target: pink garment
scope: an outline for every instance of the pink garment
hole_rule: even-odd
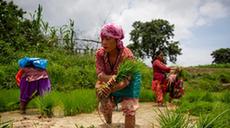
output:
[[[166,73],[170,72],[171,68],[166,66],[166,65],[162,63],[159,59],[156,59],[153,63],[153,72],[154,70],[153,74],[154,80],[159,80],[162,84],[163,82],[166,78],[165,73]]]
[[[122,27],[118,25],[113,23],[107,23],[109,24],[105,24],[102,28],[100,34],[102,40],[104,36],[105,37],[111,37],[117,39],[117,48],[121,49],[124,48],[122,39],[124,38],[124,33],[122,28],[120,28]]]
[[[22,68],[23,73],[22,77],[26,77],[26,81],[30,82],[42,79],[44,79],[48,78],[48,74],[46,70],[38,69],[39,68],[28,67],[24,67],[26,68]]]
[[[129,49],[125,47],[122,49],[120,49],[119,54],[117,58],[117,60],[113,68],[113,70],[111,67],[109,63],[108,56],[109,55],[105,52],[104,48],[101,48],[97,50],[96,55],[96,70],[97,76],[100,74],[112,75],[116,74],[119,66],[121,62],[125,59],[130,58],[130,59],[134,58],[133,54],[130,49]]]
[[[155,91],[156,97],[156,102],[159,103],[163,103],[163,99],[166,93],[169,92],[169,95],[171,99],[175,98],[179,98],[184,94],[183,81],[182,79],[177,79],[177,75],[175,74],[171,74],[167,77],[168,78],[164,80],[162,84],[159,80],[153,80],[152,83],[152,89],[154,93]]]
[[[121,103],[121,109],[122,111],[125,116],[128,115],[134,116],[136,111],[139,107],[139,99],[133,98],[126,98],[122,100]],[[99,108],[101,112],[105,115],[110,113],[114,110],[115,106],[116,106],[114,101],[113,101],[112,97],[107,97],[109,98],[104,99],[100,102],[100,106]]]
[[[112,75],[117,74],[118,68],[122,61],[129,58],[131,59],[135,57],[133,55],[129,48],[123,47],[125,48],[120,49],[117,59],[117,60],[113,68],[112,69],[109,63],[108,56],[109,55],[105,52],[104,48],[100,48],[96,53],[96,72],[99,79],[100,74],[101,75]],[[125,116],[126,115],[135,115],[135,112],[136,110],[139,106],[138,99],[134,98],[123,98],[121,102],[122,110]],[[110,97],[107,98],[101,101],[100,111],[104,114],[107,114],[112,112],[115,106],[115,104],[112,98]]]
[[[153,71],[154,69],[153,77],[152,86],[152,90],[155,91],[156,97],[157,104],[158,103],[163,103],[163,98],[166,93],[167,87],[166,78],[165,73],[170,72],[171,68],[166,66],[166,65],[162,63],[159,59],[156,59],[153,63]]]
[[[152,83],[152,89],[154,93],[155,91],[156,97],[156,102],[159,103],[163,103],[163,99],[166,93],[167,89],[167,84],[165,80],[165,82],[161,84],[162,83],[158,80],[153,80]]]

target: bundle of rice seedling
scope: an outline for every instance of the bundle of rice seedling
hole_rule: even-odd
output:
[[[96,91],[98,91],[98,95],[104,97],[102,96],[106,97],[109,95],[104,95],[104,92],[103,91],[107,89],[113,88],[115,84],[113,83],[118,83],[125,79],[129,77],[133,78],[136,73],[140,72],[140,68],[142,64],[141,62],[135,60],[131,60],[127,59],[128,60],[123,61],[119,67],[118,72],[116,76],[116,77],[105,83],[106,82],[103,82],[101,87]]]

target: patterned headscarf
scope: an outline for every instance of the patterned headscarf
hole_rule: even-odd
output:
[[[107,23],[109,24],[105,24],[102,28],[100,34],[101,39],[106,36],[109,37],[111,37],[117,39],[117,48],[122,49],[120,48],[124,48],[122,39],[124,38],[124,33],[122,28],[120,28],[122,27],[118,25],[113,23]]]

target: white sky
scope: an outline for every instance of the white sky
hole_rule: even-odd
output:
[[[86,37],[94,39],[97,39],[100,28],[105,22],[113,22],[121,25],[125,32],[125,37],[124,41],[126,45],[130,43],[129,38],[129,34],[132,29],[133,22],[138,21],[150,21],[153,19],[164,19],[175,25],[175,36],[174,40],[178,40],[182,49],[182,55],[178,57],[177,65],[186,66],[190,66],[208,64],[212,62],[211,52],[217,49],[230,47],[230,24],[230,1],[228,0],[12,0],[27,12],[34,12],[40,3],[43,8],[43,16],[44,20],[48,21],[51,26],[60,26],[68,23],[70,18],[75,21],[76,28],[79,32],[81,37]],[[144,61],[149,65],[150,65],[149,59]]]

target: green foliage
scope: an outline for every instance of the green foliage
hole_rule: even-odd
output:
[[[199,74],[201,73],[192,74],[190,79],[188,79],[188,84],[194,88],[195,89],[199,89],[206,90],[214,92],[220,91],[224,90],[224,86],[223,88],[222,83],[224,83],[228,81],[229,81],[230,75],[229,76],[229,71],[216,71],[212,73],[205,73]]]
[[[9,64],[11,60],[15,59],[14,58],[15,53],[14,52],[14,48],[7,43],[2,40],[0,40],[0,64]]]
[[[53,91],[50,93],[42,97],[37,97],[34,99],[29,103],[29,107],[37,107],[42,115],[50,117],[55,114],[54,111],[55,107],[60,107],[64,114],[65,115],[74,115],[80,113],[88,113],[94,111],[97,105],[95,90],[85,89],[78,89],[80,90],[75,90],[67,92],[61,92]],[[12,110],[19,109],[19,90],[7,90],[4,89],[0,90],[0,111],[7,111]]]
[[[195,67],[209,68],[230,68],[230,63],[225,63],[227,64],[216,64],[202,65],[197,66]]]
[[[55,103],[58,103],[57,94],[55,97],[54,93],[50,93],[52,94],[48,94],[42,97],[39,97],[35,99],[36,101],[35,100],[38,110],[39,108],[39,110],[41,114],[41,115],[51,117],[53,114],[52,108],[53,109],[55,105]]]
[[[1,66],[0,64],[0,80],[1,84],[0,85],[0,89],[4,88],[6,89],[13,88],[17,88],[15,79],[15,75],[17,72],[17,65],[16,65],[13,63],[11,63],[11,66],[7,65]]]
[[[2,122],[0,117],[0,128],[13,128],[13,121],[11,120]]]
[[[197,116],[200,114],[209,113],[213,110],[213,104],[209,102],[201,101],[197,102],[195,102],[191,104],[187,102],[186,102],[182,104],[180,109],[179,109],[176,111],[183,112],[190,112],[190,114]]]
[[[214,114],[212,113],[201,115],[200,114],[199,119],[196,126],[198,128],[225,128],[229,126],[228,124],[230,123],[230,122],[229,122],[225,119],[223,119],[224,116],[228,114],[229,114],[230,109],[227,109],[220,113],[221,112],[214,112]],[[226,124],[227,123],[222,121],[226,121],[228,122],[227,126]]]
[[[189,120],[187,116],[181,113],[177,113],[172,111],[170,111],[167,109],[166,108],[166,112],[162,112],[159,108],[159,113],[157,114],[158,118],[157,119],[159,123],[161,128],[192,128],[192,126],[193,125],[189,124]]]
[[[205,92],[203,96],[201,98],[202,101],[213,102],[214,100],[213,96],[211,92]]]
[[[19,90],[17,89],[18,90],[13,89],[15,90],[10,89],[12,90],[1,89],[0,92],[0,112],[5,111],[14,110],[19,108],[19,98],[18,100],[19,94]]]
[[[62,94],[62,98],[61,99],[64,106],[64,114],[68,116],[70,115],[74,115],[78,113],[85,113],[92,112],[96,107],[97,106],[96,99],[95,91],[93,90],[82,89],[80,90],[76,90],[68,93]]]
[[[155,101],[155,93],[154,95],[152,90],[143,89],[142,87],[139,100],[141,102],[151,102]]]
[[[225,91],[221,93],[221,97],[220,100],[225,103],[230,103],[230,91],[226,91],[228,90]]]
[[[180,77],[185,81],[189,81],[188,80],[192,79],[192,74],[187,71],[183,69],[182,70],[180,73]]]
[[[168,21],[160,19],[156,19],[158,20],[153,20],[149,22],[145,22],[137,21],[133,23],[133,25],[134,29],[130,32],[132,42],[134,43],[128,46],[133,52],[136,56],[142,58],[142,59],[146,57],[154,57],[155,54],[157,50],[161,50],[165,53],[164,54],[168,56],[171,62],[175,62],[176,60],[177,55],[181,55],[181,48],[179,48],[179,42],[177,41],[173,41],[172,39],[174,35],[173,33],[174,29],[174,25],[170,25]]]
[[[151,89],[152,83],[153,73],[151,72],[153,72],[152,68],[150,68],[143,63],[143,64],[140,65],[140,70],[141,68],[140,72],[142,77],[141,78],[142,82],[141,80],[141,87],[144,89]]]
[[[213,58],[214,58],[213,63],[219,64],[223,64],[230,63],[230,48],[221,48],[219,49],[218,49],[212,52],[211,55]]]
[[[7,2],[3,0],[1,0],[0,3],[0,21],[0,29],[1,31],[0,36],[0,40],[2,40],[6,42],[9,42],[11,46],[13,45],[14,41],[14,39],[17,35],[19,33],[18,28],[20,27],[20,23],[23,17],[23,15],[25,12],[16,5],[11,1],[12,2]]]
[[[133,77],[131,76],[137,73],[140,72],[141,69],[140,68],[142,64],[141,62],[132,60],[125,60],[119,67],[118,72],[116,77],[116,81],[119,82],[128,77],[129,76]]]

